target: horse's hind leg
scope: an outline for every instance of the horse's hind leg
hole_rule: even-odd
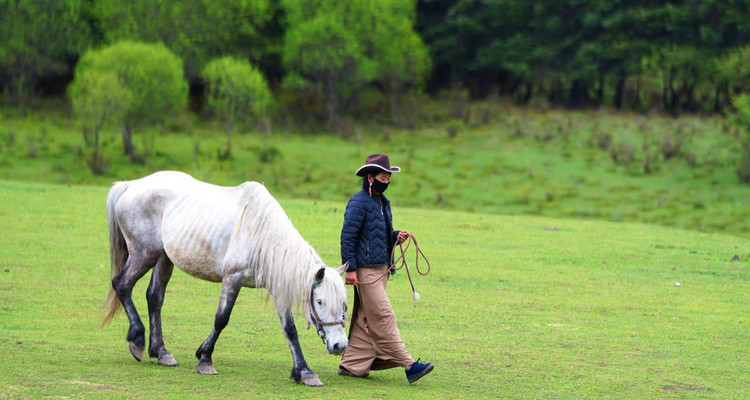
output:
[[[132,300],[132,291],[135,284],[155,263],[158,257],[147,257],[142,255],[130,254],[123,268],[112,280],[112,285],[127,315],[129,322],[129,328],[127,339],[130,344],[130,349],[131,353],[137,361],[141,361],[143,352],[145,348],[145,328],[143,324]]]
[[[234,305],[242,285],[242,277],[240,273],[225,276],[222,281],[220,302],[215,317],[214,327],[208,337],[196,352],[196,356],[200,361],[196,368],[200,374],[217,374],[212,362],[212,354],[217,340],[221,332],[227,325]]]
[[[150,326],[150,343],[148,352],[150,357],[157,357],[159,365],[170,366],[177,366],[178,364],[174,357],[165,347],[163,340],[161,321],[161,311],[165,295],[167,285],[171,277],[173,270],[173,264],[169,258],[163,253],[157,262],[153,270],[150,283],[147,292]]]

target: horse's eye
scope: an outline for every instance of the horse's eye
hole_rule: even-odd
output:
[[[323,302],[322,299],[317,299],[317,303],[320,305],[322,305]]]

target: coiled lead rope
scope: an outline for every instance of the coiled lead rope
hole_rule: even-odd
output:
[[[389,260],[392,261],[385,273],[373,281],[371,282],[359,282],[358,285],[370,285],[376,283],[388,275],[393,270],[394,272],[405,268],[412,289],[414,301],[420,301],[420,296],[415,289],[406,259],[406,253],[413,241],[416,253],[414,266],[420,275],[425,276],[431,271],[431,264],[418,245],[416,238],[413,234],[407,232],[408,235],[405,241],[397,244],[398,247],[401,253],[399,257],[394,260],[396,249],[396,244],[393,245]],[[419,266],[419,261],[420,255],[427,264],[427,270],[423,273]],[[400,265],[396,266],[400,261]],[[404,248],[404,243],[407,246]]]

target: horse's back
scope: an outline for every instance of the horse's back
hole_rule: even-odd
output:
[[[142,247],[163,250],[178,267],[190,275],[210,281],[221,281],[223,275],[222,262],[233,231],[248,200],[248,194],[266,191],[258,182],[247,182],[235,187],[218,186],[197,180],[185,173],[174,171],[161,171],[137,180],[127,182],[127,188],[117,203],[117,214],[119,222],[128,238]]]
[[[175,171],[160,171],[136,180],[124,182],[128,187],[118,203],[138,205],[142,208],[149,208],[156,212],[165,211],[177,203],[186,201],[201,205],[217,207],[231,203],[236,203],[248,186],[263,186],[255,182],[247,182],[235,187],[224,187],[200,181],[183,172]]]

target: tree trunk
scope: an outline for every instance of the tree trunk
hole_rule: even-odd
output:
[[[588,103],[588,83],[576,78],[573,82],[571,86],[570,93],[567,103],[568,106],[576,108],[583,107]]]
[[[726,85],[720,85],[715,88],[714,112],[716,113],[720,113],[721,112],[723,108],[722,106],[721,95],[724,91],[726,89]]]
[[[531,81],[527,81],[525,85],[525,89],[526,89],[524,97],[522,98],[523,104],[529,104],[530,101],[532,97],[533,91],[533,84]]]
[[[391,112],[392,116],[393,123],[395,127],[400,127],[400,123],[398,109],[398,95],[396,90],[390,90],[389,96]]]
[[[221,160],[225,160],[230,158],[231,156],[232,140],[233,132],[233,128],[234,124],[232,123],[227,123],[226,129],[227,135],[227,144],[226,149],[223,154],[219,154],[219,159]]]
[[[132,131],[130,126],[126,123],[123,127],[122,132],[123,145],[124,153],[129,157],[131,161],[135,163],[138,161],[136,156],[134,147],[132,141]]]
[[[329,76],[324,79],[323,90],[325,104],[328,112],[328,119],[326,123],[326,129],[329,131],[335,130],[337,123],[337,109],[338,97],[336,91],[336,85],[334,77]]]
[[[618,75],[618,79],[615,88],[615,92],[613,102],[615,108],[620,109],[622,108],[626,79],[625,73],[621,71]]]

